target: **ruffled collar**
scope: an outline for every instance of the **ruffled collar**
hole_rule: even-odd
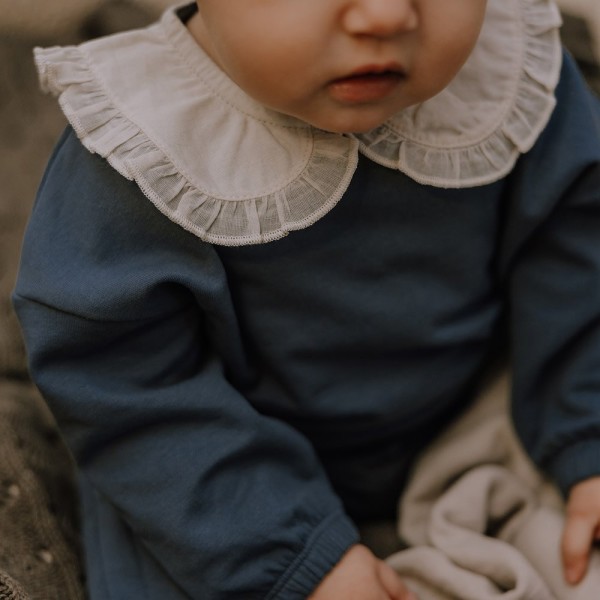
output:
[[[458,188],[482,185],[501,179],[511,170],[520,154],[529,151],[548,121],[555,104],[554,93],[561,67],[560,16],[551,0],[490,0],[478,45],[461,71],[447,88],[431,100],[405,110],[375,130],[357,136],[327,133],[262,106],[246,95],[200,50],[173,8],[167,11],[159,22],[147,28],[106,37],[77,46],[35,50],[42,88],[58,96],[62,109],[85,147],[105,158],[123,176],[136,181],[143,193],[169,218],[208,243],[235,246],[268,242],[313,224],[335,206],[346,191],[356,168],[359,152],[383,166],[399,170],[419,182],[433,186]]]

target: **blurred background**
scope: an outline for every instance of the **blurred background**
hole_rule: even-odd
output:
[[[32,58],[32,48],[37,45],[44,46],[71,44],[101,35],[144,25],[156,19],[173,0],[0,0],[0,376],[22,377],[26,374],[25,357],[15,318],[10,305],[9,296],[15,280],[21,238],[44,167],[55,141],[66,124],[55,99],[40,93]]]

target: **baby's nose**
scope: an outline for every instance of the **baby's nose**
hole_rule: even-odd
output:
[[[354,35],[368,35],[376,37],[389,37],[399,33],[413,31],[418,27],[419,23],[418,11],[415,5],[415,0],[351,0],[343,16],[343,23],[346,31]]]

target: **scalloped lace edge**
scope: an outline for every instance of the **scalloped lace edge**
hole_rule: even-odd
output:
[[[399,170],[419,183],[439,187],[452,188],[473,187],[492,183],[505,177],[513,168],[519,156],[531,149],[548,122],[556,104],[554,92],[559,80],[562,61],[562,53],[559,31],[561,18],[557,8],[546,0],[528,0],[520,3],[523,14],[523,56],[513,96],[514,100],[500,118],[496,126],[485,132],[476,140],[461,147],[451,148],[434,146],[411,139],[410,131],[402,131],[389,122],[363,135],[355,135],[360,143],[360,152],[382,166]]]
[[[349,186],[358,162],[358,142],[348,137],[313,130],[312,151],[306,166],[296,179],[281,189],[264,196],[240,200],[221,199],[210,195],[194,186],[179,172],[167,154],[142,130],[118,109],[89,64],[83,51],[77,47],[54,47],[47,49],[36,48],[34,52],[42,89],[57,96],[63,112],[82,143],[89,151],[106,159],[112,167],[129,180],[134,180],[147,198],[168,218],[204,241],[218,245],[235,246],[265,243],[284,237],[288,232],[308,227],[320,219],[337,204]]]

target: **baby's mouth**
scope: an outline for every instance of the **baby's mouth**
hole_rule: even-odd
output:
[[[348,76],[333,80],[328,87],[333,99],[345,104],[355,104],[368,103],[382,100],[395,90],[406,78],[406,72],[398,66],[390,68],[366,67],[358,70]]]

